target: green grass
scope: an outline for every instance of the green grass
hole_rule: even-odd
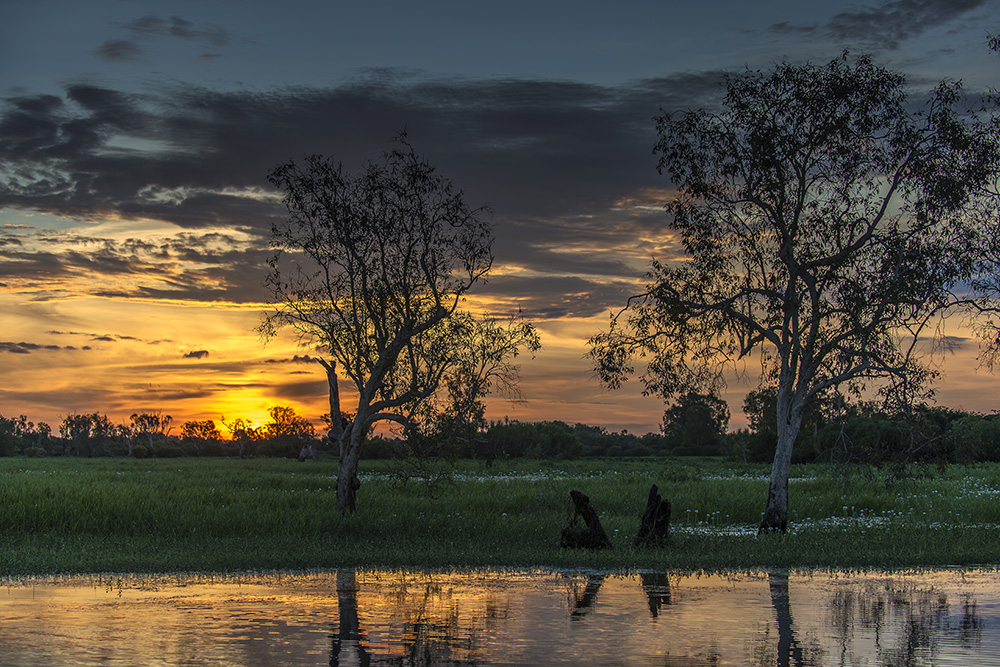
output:
[[[699,459],[627,461],[509,462],[491,468],[469,461],[458,465],[455,484],[441,487],[435,499],[417,482],[401,488],[390,477],[391,462],[363,463],[358,513],[344,517],[335,510],[336,462],[306,463],[285,460],[0,458],[0,576],[84,572],[151,572],[329,568],[345,566],[424,567],[498,566],[614,569],[713,569],[779,567],[892,568],[1000,564],[1000,465],[955,466],[887,483],[885,472],[869,468],[846,469],[815,465],[794,468],[790,488],[792,523],[789,534],[757,538],[753,533],[766,497],[768,467]],[[559,549],[559,533],[570,517],[569,489],[588,494],[616,548],[600,552]],[[656,483],[673,505],[672,542],[663,548],[639,549],[630,546],[651,483]]]

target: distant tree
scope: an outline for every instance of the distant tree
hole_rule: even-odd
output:
[[[181,432],[182,438],[205,441],[218,440],[223,436],[213,420],[209,419],[200,421],[195,420],[186,422],[182,425]]]
[[[0,456],[12,456],[21,448],[22,444],[21,440],[17,433],[17,422],[13,419],[4,417],[0,414]]]
[[[726,433],[730,416],[728,406],[724,400],[712,393],[704,394],[691,391],[681,396],[665,411],[661,428],[664,435],[672,441],[678,453],[691,454],[713,454],[718,453],[721,442]]]
[[[0,456],[9,456],[24,450],[44,448],[48,443],[51,432],[49,425],[45,423],[39,423],[37,426],[23,414],[13,418],[6,418],[0,415]]]
[[[172,417],[158,412],[133,413],[130,418],[133,437],[146,440],[152,451],[155,441],[162,441],[166,439],[170,429]]]
[[[272,420],[262,426],[262,433],[264,437],[274,437],[289,436],[297,438],[315,438],[315,427],[306,419],[296,414],[295,410],[288,406],[273,406],[267,410]]]
[[[59,427],[60,435],[71,443],[73,451],[78,455],[86,454],[87,458],[99,455],[113,431],[113,425],[106,415],[101,415],[97,413],[88,414],[75,414],[65,417]]]
[[[193,420],[182,423],[181,434],[182,440],[194,446],[197,455],[201,456],[202,450],[202,446],[211,443],[217,443],[222,440],[222,436],[221,432],[213,420],[209,419],[205,420]]]
[[[376,422],[391,421],[411,429],[420,404],[428,400],[467,355],[472,329],[455,320],[468,289],[485,277],[492,266],[492,235],[486,208],[470,209],[460,191],[416,153],[402,132],[395,147],[378,162],[368,162],[357,175],[348,173],[340,163],[316,155],[307,159],[303,167],[292,162],[277,167],[268,177],[271,183],[284,191],[289,217],[272,227],[272,246],[276,249],[267,283],[275,306],[259,329],[266,337],[286,324],[330,357],[325,366],[331,393],[331,416],[341,412],[333,397],[340,371],[354,384],[358,398],[354,419],[338,437],[335,419],[329,436],[339,442],[337,506],[342,513],[356,510],[357,466],[363,442]]]
[[[636,356],[649,360],[642,378],[647,392],[670,397],[719,387],[724,371],[757,352],[763,363],[763,381],[776,385],[776,447],[761,532],[786,529],[788,518],[788,477],[793,449],[807,405],[827,389],[844,384],[856,389],[880,387],[885,398],[912,404],[935,375],[920,363],[920,354],[943,314],[968,302],[962,286],[975,269],[968,245],[988,223],[996,235],[996,219],[986,223],[975,203],[977,194],[997,177],[1000,161],[994,126],[974,113],[965,113],[959,83],[941,83],[924,106],[913,112],[902,76],[861,58],[851,65],[845,55],[824,66],[781,64],[772,70],[729,77],[722,109],[663,116],[657,119],[659,170],[669,174],[679,193],[666,207],[689,261],[670,264],[653,261],[650,286],[612,319],[609,331],[592,338],[592,356],[601,379],[614,388],[632,373]]]
[[[263,435],[261,431],[258,427],[254,427],[251,421],[245,418],[237,418],[228,423],[223,416],[219,420],[229,430],[231,440],[237,447],[240,459],[244,458],[250,454],[253,447],[262,439]]]
[[[274,406],[268,409],[271,420],[260,428],[261,438],[270,441],[273,451],[269,451],[268,455],[276,455],[280,450],[284,450],[289,454],[298,454],[303,447],[310,458],[316,459],[313,444],[315,437],[315,427],[306,419],[296,414],[293,408],[286,406]]]

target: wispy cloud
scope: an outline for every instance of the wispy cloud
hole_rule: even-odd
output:
[[[0,341],[0,352],[6,352],[12,354],[29,354],[33,352],[42,351],[71,350],[77,350],[72,346],[62,346],[51,344],[43,344],[27,342],[4,342]]]
[[[116,39],[105,41],[95,51],[95,55],[107,62],[116,63],[141,62],[145,54],[141,42],[159,38],[178,39],[194,42],[203,48],[217,49],[231,44],[231,36],[225,29],[215,24],[206,24],[198,25],[179,16],[165,18],[155,15],[148,15],[129,22],[121,27],[131,36],[127,39]],[[213,52],[200,54],[200,58],[214,58],[221,57],[221,53]]]
[[[207,24],[200,26],[179,16],[172,16],[168,19],[153,15],[147,15],[126,24],[124,28],[137,34],[178,38],[190,40],[202,41],[216,47],[229,45],[230,37],[226,30],[214,24]]]
[[[127,63],[138,62],[142,60],[143,51],[139,44],[130,40],[110,40],[101,44],[95,51],[95,55],[108,62]]]
[[[837,13],[825,23],[798,25],[785,21],[771,25],[769,30],[776,34],[799,34],[807,36],[822,33],[843,44],[854,44],[870,49],[898,50],[904,41],[918,37],[928,31],[946,24],[986,4],[986,0],[891,0],[875,5],[864,6],[854,10]]]

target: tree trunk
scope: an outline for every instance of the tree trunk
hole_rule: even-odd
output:
[[[579,491],[571,490],[570,495],[574,505],[574,515],[569,526],[562,531],[560,546],[571,548],[589,548],[594,549],[611,548],[612,545],[601,524],[597,513],[591,505],[588,497]],[[581,529],[575,525],[581,517],[586,527]]]
[[[640,526],[634,541],[635,546],[659,545],[669,541],[669,535],[671,504],[659,494],[657,486],[653,484],[650,490],[645,511],[641,519]]]
[[[341,412],[339,392],[339,387],[336,370],[336,361],[328,362],[322,358],[318,360],[326,371],[329,390],[330,422],[330,428],[328,436],[332,444],[339,442],[343,434],[341,418]]]
[[[789,506],[788,499],[788,484],[793,447],[801,425],[802,406],[798,404],[792,406],[786,392],[779,390],[777,410],[778,414],[777,433],[777,444],[769,484],[768,496],[764,514],[757,534],[779,531],[783,533],[787,531]]]
[[[355,419],[354,423],[342,439],[338,470],[337,487],[337,509],[343,514],[349,513],[353,514],[356,509],[356,491],[361,486],[357,474],[360,451],[364,435],[364,429],[359,427],[358,419]]]

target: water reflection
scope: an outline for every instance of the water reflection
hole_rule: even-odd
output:
[[[581,665],[851,665],[1000,664],[1000,580],[992,570],[892,574],[767,572],[718,575],[675,573],[614,574],[492,570],[449,572],[343,570],[336,572],[231,576],[193,575],[174,577],[90,577],[6,581],[6,595],[0,599],[0,663],[22,665],[212,664],[217,665]]]

